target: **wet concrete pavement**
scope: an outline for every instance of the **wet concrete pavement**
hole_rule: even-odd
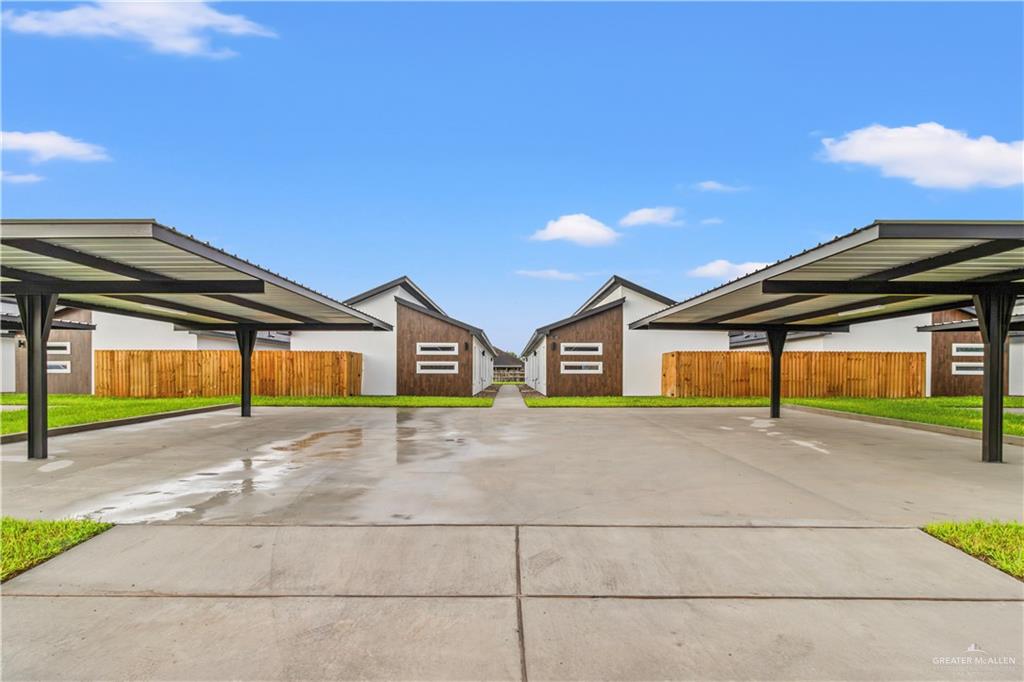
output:
[[[984,517],[1021,519],[1022,447],[1007,445],[1005,465],[981,465],[979,441],[794,411],[772,423],[761,409],[406,409],[256,408],[250,420],[226,411],[59,437],[51,441],[51,459],[44,464],[24,460],[24,443],[3,446],[3,512],[28,517],[90,516],[122,523],[144,522],[298,524],[392,523],[666,525],[920,525],[937,519]]]
[[[1008,445],[1006,465],[981,465],[978,441],[797,412],[771,423],[759,409],[525,409],[519,396],[502,392],[495,409],[381,409],[257,408],[251,420],[220,412],[54,438],[49,463],[24,462],[22,444],[3,447],[3,513],[39,517],[86,515],[126,523],[3,585],[3,678],[20,679],[1021,679],[1024,659],[1024,584],[914,529],[938,518],[1021,518],[1022,450]],[[958,660],[972,644],[988,653],[984,662]]]

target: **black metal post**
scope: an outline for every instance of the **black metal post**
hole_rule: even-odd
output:
[[[58,296],[51,294],[29,294],[16,296],[26,340],[28,364],[27,368],[28,459],[46,459],[48,455],[47,448],[47,343]]]
[[[770,377],[770,418],[780,418],[781,396],[782,360],[783,350],[788,331],[780,329],[770,329],[766,331],[771,360]]]
[[[251,361],[256,339],[257,331],[253,329],[244,328],[236,330],[236,336],[241,356],[241,417],[251,417]]]
[[[976,312],[982,337],[984,351],[982,453],[982,462],[1002,462],[1003,438],[1003,416],[1005,368],[1005,347],[1016,297],[1012,294],[997,293],[993,294],[979,294],[974,297]]]

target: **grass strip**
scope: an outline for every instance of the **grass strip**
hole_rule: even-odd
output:
[[[88,519],[42,520],[27,520],[4,516],[0,520],[0,582],[5,581],[112,527],[112,524],[98,522]]]
[[[1024,524],[1014,521],[1009,522],[972,520],[970,521],[952,521],[932,523],[923,528],[926,532],[944,542],[988,563],[1001,570],[1019,579],[1024,579]]]

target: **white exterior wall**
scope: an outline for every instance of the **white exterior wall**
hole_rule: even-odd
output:
[[[647,297],[631,289],[622,286],[614,288],[604,299],[594,305],[601,305],[625,297],[623,308],[623,396],[656,396],[661,394],[662,357],[665,352],[695,350],[729,350],[728,332],[671,330],[629,330],[629,324],[666,307],[664,303]]]
[[[1009,384],[1008,390],[1010,395],[1019,396],[1024,396],[1024,337],[1020,336],[1014,336],[1009,339],[1009,346],[1008,351],[1009,357],[1008,362]]]
[[[524,366],[525,382],[532,388],[542,394],[546,394],[546,358],[547,336],[545,336],[537,345],[534,350],[526,357]]]
[[[363,359],[363,377],[362,394],[367,395],[395,395],[397,391],[397,332],[393,330],[388,332],[382,331],[322,332],[317,331],[293,332],[291,342],[291,350],[344,350],[362,353]],[[353,307],[394,326],[397,320],[397,304],[394,300],[396,296],[419,303],[399,286],[395,287]]]
[[[231,350],[238,351],[238,345],[237,341],[234,337],[230,337],[206,335],[197,335],[197,350]],[[283,350],[290,350],[287,346],[275,343],[268,343],[265,339],[257,338],[254,350],[259,351],[272,350],[276,351]]]
[[[172,323],[144,319],[140,318],[94,311],[92,315],[92,323],[96,326],[93,336],[93,350],[196,350],[198,346],[197,336],[187,331],[176,331]]]
[[[0,337],[0,392],[15,392],[16,378],[16,347],[17,343],[15,337]]]
[[[473,336],[473,384],[472,393],[475,395],[489,386],[493,383],[493,368],[494,356]]]

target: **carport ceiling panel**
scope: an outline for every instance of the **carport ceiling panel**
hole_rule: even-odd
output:
[[[60,304],[73,306],[77,304],[86,309],[91,309],[96,306],[105,310],[111,308],[111,312],[120,311],[127,315],[135,315],[141,317],[160,317],[186,325],[190,323],[197,324],[225,324],[225,328],[231,325],[222,318],[214,317],[212,312],[209,316],[184,312],[155,305],[143,304],[108,296],[76,294],[77,295],[60,295]]]
[[[983,242],[980,241],[944,239],[940,240],[911,239],[880,239],[801,266],[792,271],[774,274],[773,277],[789,280],[841,280],[861,278],[936,256],[960,250]]]
[[[949,265],[902,278],[897,281],[932,281],[955,280],[968,280],[997,275],[1001,273],[1024,268],[1024,246],[1013,250]],[[1023,276],[1016,279],[1024,279]]]

